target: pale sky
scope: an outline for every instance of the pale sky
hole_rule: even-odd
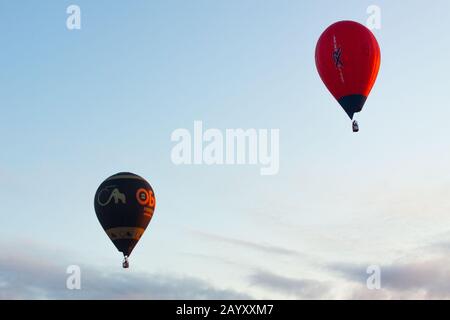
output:
[[[450,30],[449,1],[265,1],[79,1],[0,1],[1,66],[0,79],[0,215],[2,230],[0,237],[0,298],[145,298],[149,299],[278,298],[296,299],[393,298],[450,298],[450,274],[448,252],[450,245],[450,128],[447,102],[450,42],[444,31]],[[314,63],[315,42],[326,27],[339,20],[353,20],[366,24],[368,5],[378,5],[381,10],[381,29],[373,31],[381,47],[382,62],[378,79],[362,113],[358,115],[361,131],[353,135],[347,116],[321,82]],[[195,120],[203,121],[204,128],[231,129],[235,128],[280,129],[280,170],[276,176],[260,176],[260,166],[174,165],[171,160],[171,132],[182,127],[192,131]],[[145,177],[154,188],[157,204],[154,218],[131,257],[129,270],[121,269],[121,257],[98,223],[93,206],[94,192],[106,177],[121,171],[130,171]],[[77,264],[82,269],[82,290],[66,290],[66,267]],[[366,267],[377,264],[381,269],[381,290],[366,289]],[[67,7],[76,3],[81,9],[81,30],[66,29]]]

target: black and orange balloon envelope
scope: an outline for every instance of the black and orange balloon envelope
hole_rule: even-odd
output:
[[[350,118],[353,119],[354,114],[361,111],[372,88],[376,80],[380,66],[381,56],[379,45],[373,33],[367,28],[361,24],[353,21],[340,21],[329,26],[322,34],[317,43],[315,54],[315,61],[318,72],[322,80],[330,92],[339,103]]]
[[[95,195],[94,206],[98,220],[108,236],[119,251],[123,253],[125,259],[123,265],[124,269],[128,267],[128,258],[145,231],[153,216],[156,204],[153,190],[149,183],[141,177],[135,174],[126,172],[122,172],[114,175],[106,179],[99,187]]]

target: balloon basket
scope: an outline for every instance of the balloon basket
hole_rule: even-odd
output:
[[[355,119],[352,124],[352,129],[354,133],[359,132],[359,126],[357,121]]]
[[[124,260],[122,266],[125,270],[126,269],[130,267],[129,266],[128,256],[124,256]]]

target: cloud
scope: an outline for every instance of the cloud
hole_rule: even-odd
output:
[[[330,297],[331,289],[330,285],[326,283],[314,280],[306,279],[301,279],[278,275],[267,271],[257,271],[249,276],[249,280],[252,285],[256,286],[288,296],[299,299],[325,299]]]
[[[31,254],[8,254],[0,256],[0,299],[251,299],[249,295],[229,289],[219,289],[207,282],[194,277],[155,273],[136,273],[131,270],[124,270],[120,272],[112,272],[86,266],[81,266],[81,290],[70,290],[66,288],[66,280],[70,275],[66,273],[67,265],[61,259],[54,261],[49,260],[44,257],[38,258]]]
[[[303,257],[305,255],[300,252],[286,248],[272,245],[268,244],[259,243],[246,240],[239,239],[217,235],[200,231],[196,231],[195,234],[213,241],[216,241],[238,246],[244,247],[269,254],[281,255],[292,256],[299,256]]]
[[[347,280],[360,285],[358,289],[354,290],[351,295],[351,298],[372,298],[377,297],[395,299],[450,299],[450,270],[448,267],[450,264],[450,259],[446,257],[439,257],[424,259],[419,259],[386,265],[380,265],[381,271],[381,285],[383,293],[377,292],[373,290],[364,289],[367,277],[366,271],[367,265],[337,264],[332,265],[331,269],[337,272]]]
[[[323,273],[318,274],[331,280],[324,281],[318,278],[303,279],[285,275],[279,270],[275,273],[262,269],[257,266],[239,266],[246,269],[247,274],[243,276],[243,283],[248,285],[249,294],[228,288],[221,288],[197,277],[167,273],[137,272],[132,269],[118,271],[81,264],[81,290],[67,290],[66,285],[69,253],[28,242],[13,248],[9,245],[0,246],[2,253],[0,257],[0,299],[252,299],[254,293],[259,297],[297,299],[450,299],[450,259],[447,246],[444,242],[436,242],[432,245],[409,251],[407,257],[397,261],[381,265],[381,290],[369,290],[366,286],[368,264],[350,263],[335,263],[320,265]],[[298,255],[296,251],[255,243],[248,241],[205,234],[208,238],[277,255]],[[219,260],[220,263],[234,264],[233,260]],[[26,255],[23,248],[27,248]]]

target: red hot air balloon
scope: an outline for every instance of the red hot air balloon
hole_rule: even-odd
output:
[[[315,56],[316,66],[319,74],[323,82],[345,111],[350,118],[353,120],[354,114],[361,111],[374,84],[379,70],[381,57],[379,45],[376,39],[370,30],[361,24],[353,21],[340,21],[329,26],[322,34],[319,39],[316,47]],[[359,131],[356,121],[353,121],[353,131]]]
[[[128,258],[143,234],[153,216],[156,204],[153,189],[147,181],[138,175],[126,172],[122,172],[114,175],[106,179],[99,187],[95,195],[94,205],[97,217],[100,223],[107,234],[118,250],[123,253],[124,257],[123,267],[128,268]]]

